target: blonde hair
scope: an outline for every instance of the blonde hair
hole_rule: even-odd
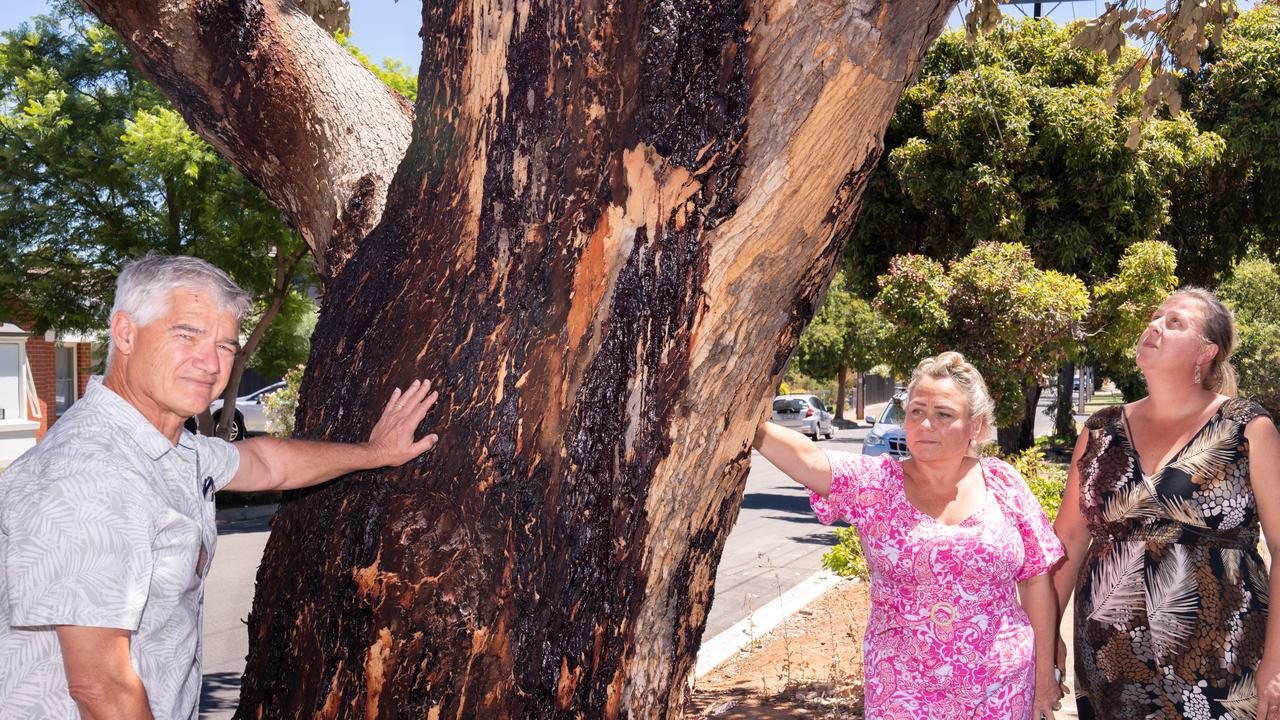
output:
[[[1206,372],[1202,373],[1201,387],[1234,398],[1238,392],[1237,374],[1230,361],[1238,342],[1233,312],[1211,291],[1202,287],[1186,286],[1173,292],[1168,298],[1184,296],[1198,300],[1204,309],[1200,330],[1204,342],[1217,345],[1218,351],[1210,362]]]
[[[913,371],[907,387],[908,401],[923,378],[942,379],[951,379],[965,394],[969,407],[971,418],[982,423],[985,431],[978,444],[987,439],[995,427],[994,404],[982,375],[960,352],[949,351],[921,360]]]

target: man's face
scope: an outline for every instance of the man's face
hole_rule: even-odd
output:
[[[231,312],[220,309],[206,292],[182,288],[171,292],[168,312],[142,327],[133,326],[134,340],[127,371],[130,385],[159,410],[185,418],[205,410],[226,385],[238,346],[238,321]]]

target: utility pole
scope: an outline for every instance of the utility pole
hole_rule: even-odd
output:
[[[1039,19],[1042,15],[1042,3],[1038,1],[1034,3],[1033,17]]]

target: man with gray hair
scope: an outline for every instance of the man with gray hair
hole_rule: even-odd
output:
[[[92,379],[83,398],[61,417],[44,439],[0,476],[0,716],[20,718],[196,718],[201,682],[200,664],[203,585],[216,544],[213,495],[222,487],[238,491],[286,490],[318,484],[349,472],[407,463],[435,445],[435,434],[415,441],[415,431],[436,399],[429,382],[416,381],[403,391],[395,389],[366,443],[349,444],[258,438],[234,444],[185,432],[184,420],[207,408],[225,387],[238,346],[239,323],[249,298],[224,272],[197,258],[148,255],[127,265],[120,274],[111,322],[107,376]]]

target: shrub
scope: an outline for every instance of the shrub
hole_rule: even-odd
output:
[[[1050,521],[1056,519],[1067,477],[1067,467],[1063,464],[1051,462],[1046,459],[1041,447],[1037,446],[1005,458],[1022,476],[1034,495],[1040,503]]]
[[[286,383],[285,387],[268,395],[263,398],[264,412],[266,431],[273,436],[285,438],[292,437],[300,384],[305,366],[299,365],[285,373],[284,379]]]
[[[869,581],[870,574],[857,531],[855,527],[841,527],[834,530],[838,543],[822,556],[822,566],[838,575],[856,577],[864,581]]]

